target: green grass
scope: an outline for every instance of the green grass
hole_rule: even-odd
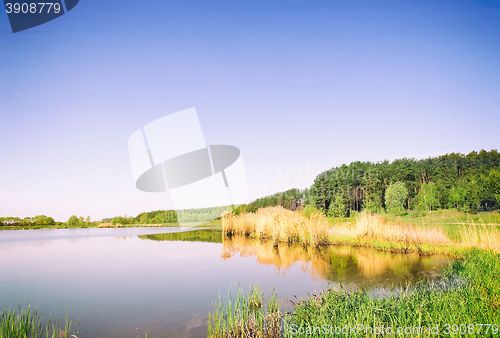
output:
[[[260,308],[255,315],[251,305],[257,297],[262,304],[261,293],[256,297],[253,291],[246,295],[240,292],[234,300],[229,299],[223,304],[219,301],[209,317],[209,337],[249,337],[245,334],[247,327],[258,328],[252,337],[323,337],[327,336],[372,337],[394,336],[401,337],[453,336],[486,337],[498,336],[500,322],[500,255],[491,252],[476,250],[466,252],[462,259],[453,261],[438,281],[424,280],[410,286],[405,286],[392,290],[387,290],[383,295],[375,295],[366,290],[343,291],[329,290],[298,303],[291,313],[281,314],[277,305],[272,311],[282,323],[280,332],[274,331],[273,335],[267,335],[264,328],[266,312]],[[415,331],[420,328],[425,331]]]
[[[442,209],[433,211],[422,211],[410,210],[402,215],[393,215],[386,213],[381,214],[386,221],[390,223],[412,225],[425,227],[438,225],[444,228],[450,239],[458,239],[459,232],[464,226],[475,225],[485,225],[495,227],[500,231],[500,210],[492,211],[472,213],[465,212],[455,209]],[[351,217],[342,218],[336,217],[327,217],[332,224],[355,224],[358,214],[354,213]]]
[[[208,337],[213,338],[243,337],[262,338],[271,338],[280,336],[280,322],[282,315],[280,311],[276,296],[274,293],[266,305],[264,305],[263,294],[260,288],[255,286],[246,295],[239,289],[235,297],[229,296],[227,300],[223,301],[219,300],[215,306],[215,310],[209,314],[208,321]]]
[[[324,335],[319,331],[307,336],[307,327],[310,332],[324,324],[331,333],[335,328],[354,327],[361,325],[365,327],[389,327],[396,337],[398,328],[415,327],[423,327],[438,328],[441,337],[449,325],[488,324],[500,325],[500,256],[494,253],[475,250],[466,254],[463,260],[455,261],[445,272],[441,280],[437,282],[423,281],[385,297],[375,297],[364,291],[345,292],[328,291],[307,300],[297,305],[292,314],[287,316],[285,330],[288,336],[299,337],[319,337]],[[486,332],[486,327],[475,326],[475,332],[467,325],[468,336],[494,336],[493,331]],[[350,336],[366,337],[366,331],[359,332],[353,331]],[[420,336],[430,336],[423,332]],[[462,336],[458,333],[452,336]]]
[[[396,216],[385,214],[383,216],[386,221],[398,224],[406,224],[420,226],[434,226],[438,225],[444,228],[448,236],[452,239],[457,239],[460,230],[465,226],[478,225],[482,225],[495,227],[500,231],[500,211],[496,211],[472,213],[463,212],[456,209],[442,209],[440,210],[424,212],[418,211],[410,211],[404,215],[400,216]]]
[[[387,252],[407,254],[417,254],[423,256],[441,254],[453,257],[461,257],[464,253],[470,249],[458,246],[454,244],[448,245],[443,245],[424,243],[415,244],[411,243],[382,240],[380,240],[369,238],[330,237],[329,241],[331,245],[347,246],[354,247],[363,247],[372,248],[376,250]]]
[[[28,306],[24,309],[12,310],[8,310],[0,312],[0,338],[65,338],[76,337],[76,332],[73,332],[71,328],[71,322],[67,318],[64,322],[62,326],[59,326],[57,321],[50,320],[43,321],[38,313]]]

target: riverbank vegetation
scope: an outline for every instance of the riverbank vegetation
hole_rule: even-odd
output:
[[[209,317],[208,337],[250,337],[244,333],[252,328],[253,337],[308,337],[341,336],[359,337],[374,336],[410,336],[414,337],[443,336],[495,336],[499,334],[500,318],[500,279],[500,256],[490,251],[482,251],[475,249],[464,254],[463,259],[452,262],[439,280],[423,280],[411,286],[404,286],[375,297],[366,290],[329,290],[297,302],[291,312],[283,314],[278,309],[266,312],[261,308],[257,311],[247,311],[248,305],[255,296],[252,292],[245,298],[240,291],[235,301],[230,299],[223,304],[218,303]],[[270,336],[266,330],[266,324],[274,327],[277,315],[281,324],[279,332],[275,330]],[[265,320],[269,312],[275,315],[269,323]],[[258,303],[264,303],[261,296]],[[257,326],[252,322],[259,322]]]
[[[415,285],[384,297],[372,297],[366,291],[343,292],[329,291],[311,298],[297,305],[286,321],[288,328],[297,327],[308,328],[325,324],[340,328],[361,325],[365,328],[381,326],[388,328],[395,332],[400,328],[412,327],[437,328],[442,336],[448,328],[451,335],[494,336],[500,324],[500,311],[499,307],[500,283],[497,277],[500,273],[500,256],[491,252],[475,250],[464,255],[464,259],[452,263],[438,282],[424,281]],[[472,325],[475,324],[489,324],[498,326],[489,328]],[[365,331],[354,333],[352,336],[366,336]],[[430,336],[430,334],[417,334],[412,336]],[[293,336],[304,336],[303,333]],[[315,333],[311,336],[321,336]]]
[[[42,320],[41,316],[29,306],[23,309],[0,311],[0,338],[69,338],[76,337],[76,333],[72,328],[72,323],[67,318],[62,324],[53,320]]]
[[[229,295],[227,300],[223,300],[219,299],[215,306],[215,310],[209,315],[208,322],[208,337],[212,338],[245,337],[261,338],[268,337],[280,337],[281,331],[281,323],[282,315],[275,293],[270,299],[265,306],[263,293],[259,287],[255,285],[246,295],[239,289],[235,297]]]
[[[276,244],[281,243],[300,243],[306,245],[318,246],[328,244],[328,234],[329,224],[325,217],[320,213],[313,213],[308,219],[299,213],[280,207],[259,208],[256,213],[246,213],[239,215],[234,215],[231,213],[227,213],[222,216],[222,227],[224,235],[229,237],[237,235],[246,236],[263,240],[270,240]]]
[[[363,212],[352,218],[345,221],[331,220],[319,211],[307,212],[292,211],[279,207],[260,208],[256,213],[245,213],[238,215],[228,213],[222,216],[222,230],[225,237],[242,236],[271,241],[276,244],[281,243],[298,243],[304,245],[318,246],[331,244],[361,246],[366,246],[388,251],[409,253],[414,252],[421,254],[444,253],[455,255],[464,250],[471,248],[491,249],[500,252],[500,233],[496,225],[486,224],[456,224],[453,231],[436,224],[416,225],[409,223],[396,223],[393,219],[371,213]]]
[[[207,226],[220,226],[219,218],[222,213],[231,208],[227,207],[216,207],[210,208],[179,210],[160,210],[148,212],[144,212],[134,217],[118,216],[111,218],[105,218],[99,221],[91,221],[90,217],[79,217],[75,215],[70,216],[66,222],[57,222],[51,217],[43,215],[32,217],[21,218],[17,217],[0,217],[0,230],[40,229],[60,229],[83,228],[111,228],[134,227],[155,227],[176,226],[191,224]],[[212,221],[206,222],[207,219]]]
[[[355,162],[330,169],[318,175],[310,188],[305,190],[293,189],[261,198],[244,205],[233,206],[233,214],[254,213],[259,209],[272,206],[280,206],[289,210],[295,210],[311,208],[319,210],[329,217],[339,219],[352,217],[363,211],[405,218],[409,213],[411,217],[437,210],[448,209],[460,211],[473,215],[480,212],[498,210],[500,205],[500,155],[497,150],[486,151],[482,150],[464,155],[455,153],[420,160],[403,158],[392,161],[372,162]],[[184,210],[160,210],[140,213],[136,216],[118,216],[97,221],[91,221],[89,217],[72,216],[65,222],[57,222],[49,216],[41,215],[30,218],[4,217],[0,218],[0,229],[97,227],[146,226],[176,226],[180,223],[193,223],[208,219],[218,219],[227,208],[223,206],[215,208]]]

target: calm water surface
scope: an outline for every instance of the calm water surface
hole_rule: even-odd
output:
[[[374,292],[426,277],[436,277],[449,262],[448,258],[441,256],[424,257],[385,253],[363,248],[331,247],[320,250],[291,246],[274,247],[270,244],[241,238],[221,241],[220,232],[211,230],[180,232],[185,230],[177,228],[129,228],[125,229],[87,229],[0,231],[0,309],[30,304],[42,313],[63,319],[67,313],[78,328],[80,337],[143,337],[146,332],[149,337],[206,337],[207,316],[219,294],[223,296],[239,287],[246,289],[255,284],[260,284],[267,296],[275,289],[283,306],[288,309],[292,296],[302,298],[313,292],[331,288],[368,288]]]

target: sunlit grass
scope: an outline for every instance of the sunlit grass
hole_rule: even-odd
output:
[[[225,214],[222,218],[223,234],[228,237],[235,236],[242,236],[271,241],[276,245],[280,243],[297,243],[316,246],[331,244],[362,246],[368,246],[387,251],[410,253],[415,252],[420,254],[445,253],[453,255],[458,255],[464,250],[471,248],[489,249],[500,252],[500,232],[494,224],[482,222],[478,223],[456,224],[453,237],[445,227],[436,223],[412,224],[408,220],[398,223],[401,218],[389,217],[363,212],[348,221],[335,222],[318,212],[311,212],[308,218],[304,213],[287,210],[280,207],[261,208],[257,212],[237,215]]]
[[[271,240],[274,244],[283,243],[300,243],[306,245],[312,245],[316,246],[328,244],[328,229],[330,225],[325,216],[318,212],[311,214],[309,219],[300,213],[288,210],[281,207],[269,207],[260,209],[255,213],[247,213],[235,216],[228,212],[222,216],[222,225],[224,236],[240,235],[265,240]]]

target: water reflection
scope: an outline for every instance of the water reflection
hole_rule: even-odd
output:
[[[222,230],[202,229],[204,230],[198,230],[179,232],[156,234],[142,235],[138,238],[159,241],[180,241],[195,242],[199,242],[222,243]]]
[[[147,332],[149,337],[202,337],[207,333],[207,315],[213,308],[214,301],[236,287],[248,290],[253,284],[261,285],[266,296],[276,291],[284,310],[290,310],[290,299],[309,297],[310,293],[338,287],[348,288],[365,287],[373,292],[430,274],[437,274],[449,259],[435,256],[425,257],[389,254],[364,248],[330,247],[319,250],[297,246],[280,246],[275,248],[268,242],[261,242],[244,238],[223,239],[220,231],[198,230],[180,233],[181,228],[149,229],[76,229],[69,231],[18,231],[14,233],[0,232],[0,310],[30,303],[41,312],[62,319],[68,314],[78,325],[81,338],[99,338],[144,337]]]
[[[439,255],[427,256],[420,256],[416,254],[401,254],[379,251],[369,248],[341,246],[332,246],[320,248],[304,247],[300,245],[284,245],[274,246],[272,242],[266,241],[261,241],[243,237],[222,238],[221,232],[212,230],[197,230],[191,232],[146,235],[140,237],[144,239],[172,241],[195,241],[222,243],[221,258],[225,260],[231,260],[234,256],[254,258],[260,265],[269,265],[275,267],[279,272],[284,273],[293,266],[298,265],[305,272],[317,279],[343,283],[351,287],[390,287],[425,277],[435,278],[450,261],[448,257]]]
[[[441,269],[449,263],[449,258],[442,256],[423,256],[383,252],[368,248],[337,246],[331,246],[319,249],[310,247],[283,245],[276,247],[270,242],[263,242],[241,237],[235,237],[223,240],[222,258],[229,259],[236,254],[245,257],[255,257],[260,264],[274,265],[278,270],[283,271],[295,264],[300,264],[303,270],[309,273],[314,277],[336,282],[354,283],[360,286],[368,284],[389,284],[393,285],[418,277],[435,277]]]

